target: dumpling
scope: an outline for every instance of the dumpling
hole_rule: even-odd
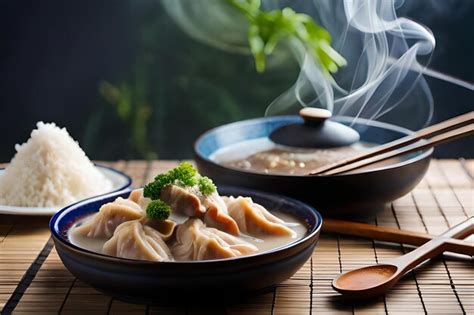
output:
[[[141,189],[136,189],[131,192],[128,198],[130,200],[138,204],[142,209],[146,209],[151,200],[150,198],[147,198],[143,196],[143,188],[139,188]]]
[[[224,197],[223,199],[227,206],[229,215],[236,221],[241,232],[247,234],[255,236],[265,235],[288,236],[294,237],[296,234],[292,229],[286,226],[284,221],[273,215],[261,205],[253,202],[251,198],[245,198],[240,196],[236,198],[232,197]]]
[[[162,238],[159,232],[152,228],[143,224],[138,220],[121,223],[116,229],[112,238],[103,245],[103,253],[112,256],[131,259],[157,261],[170,261],[172,258],[170,250]]]
[[[91,238],[111,238],[117,226],[126,221],[134,220],[142,218],[145,214],[141,207],[136,203],[131,200],[118,197],[115,201],[102,205],[98,213],[94,215],[92,219],[81,226],[76,228],[77,233],[84,235]]]
[[[132,191],[131,192],[128,198],[130,200],[138,204],[140,199],[144,198],[143,195],[143,190],[142,188],[140,189],[135,189]]]
[[[181,187],[174,185],[167,185],[161,189],[160,198],[162,200],[168,204],[174,212],[180,213],[186,215],[190,217],[200,217],[206,212],[206,208],[201,202],[197,195]]]
[[[143,225],[151,227],[159,233],[162,239],[166,241],[172,237],[175,229],[177,225],[175,221],[169,219],[165,220],[159,220],[151,219],[147,217],[143,217],[140,221]]]
[[[159,220],[151,219],[145,216],[141,220],[142,224],[149,226],[153,228],[160,233],[160,234],[165,241],[169,239],[173,234],[174,231],[177,224],[175,221],[169,219],[165,220]],[[136,189],[131,192],[128,199],[136,203],[144,210],[146,209],[151,199],[143,196],[143,188],[139,189]]]
[[[221,196],[215,193],[203,199],[203,204],[206,206],[207,210],[202,218],[207,226],[213,227],[231,234],[235,235],[239,235],[240,231],[237,222],[233,218],[229,216],[227,208]]]
[[[190,218],[184,223],[178,226],[176,233],[176,242],[171,248],[173,255],[176,260],[204,260],[228,258],[246,255],[256,252],[258,250],[255,246],[240,239],[239,238],[214,228],[206,227],[201,219],[195,218]]]
[[[173,212],[183,214],[188,216],[201,218],[207,225],[238,236],[240,232],[237,223],[228,214],[226,205],[220,196],[216,193],[214,193],[209,196],[203,196],[199,193],[195,193],[191,190],[185,189],[175,185],[168,185],[163,188],[160,196],[163,201],[170,205],[173,211]]]

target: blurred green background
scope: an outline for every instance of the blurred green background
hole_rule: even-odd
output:
[[[192,156],[192,143],[200,133],[215,126],[246,118],[263,116],[265,109],[272,100],[292,85],[299,71],[298,65],[292,58],[276,67],[269,67],[262,75],[256,72],[252,57],[222,51],[196,41],[183,32],[168,15],[159,1],[111,1],[61,1],[57,0],[43,1],[18,0],[14,1],[0,1],[1,50],[0,57],[0,110],[2,138],[0,149],[0,161],[8,161],[14,153],[14,143],[26,141],[37,120],[52,121],[66,127],[90,157],[96,159],[187,158]],[[426,24],[433,30],[438,40],[432,63],[433,67],[473,82],[473,41],[467,41],[467,34],[472,28],[473,3],[466,1],[454,1],[440,10],[434,7],[432,1],[412,1],[407,2],[400,12]],[[435,100],[435,122],[473,109],[473,92],[428,78]],[[472,142],[460,142],[440,148],[437,152],[440,157],[473,156]]]

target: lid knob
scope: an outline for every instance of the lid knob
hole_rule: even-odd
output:
[[[320,108],[309,107],[305,107],[307,108],[304,108],[299,111],[299,115],[306,121],[304,122],[323,122],[327,119],[331,118],[332,117],[332,113],[328,110]]]
[[[329,120],[333,115],[329,110],[311,107],[307,107],[300,110],[299,114],[303,119],[305,123],[297,123],[281,126],[270,133],[269,138],[275,143],[287,146],[305,148],[327,148],[345,146],[350,145],[356,142],[360,139],[358,132],[351,128],[340,123]]]

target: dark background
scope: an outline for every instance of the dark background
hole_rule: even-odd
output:
[[[288,64],[287,68],[256,75],[251,57],[226,53],[195,41],[182,32],[166,14],[158,1],[140,0],[68,1],[0,0],[0,110],[2,138],[0,149],[0,161],[7,161],[14,155],[14,144],[25,141],[38,120],[51,121],[67,128],[92,159],[142,158],[146,157],[175,158],[191,157],[192,141],[203,131],[217,125],[245,118],[262,116],[267,105],[293,82],[298,70],[296,64]],[[399,11],[399,15],[412,18],[428,26],[435,34],[437,44],[431,64],[433,68],[472,83],[474,79],[474,44],[472,39],[474,8],[474,1],[464,0],[448,1],[410,0]],[[438,80],[427,78],[435,101],[434,123],[474,109],[473,92]],[[437,148],[437,157],[474,157],[474,145],[472,138]],[[125,103],[110,101],[117,89],[124,95],[131,95]],[[112,84],[115,88],[98,88],[104,80]],[[147,127],[139,129],[141,122],[146,122]]]

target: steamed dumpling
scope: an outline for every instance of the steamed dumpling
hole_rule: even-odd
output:
[[[199,193],[195,193],[189,189],[185,189],[175,185],[168,185],[163,188],[160,196],[163,201],[170,205],[173,211],[174,212],[186,215],[190,217],[197,217],[202,219],[207,225],[234,235],[239,235],[240,232],[237,223],[229,215],[225,203],[217,193],[214,193],[208,196],[204,196]]]
[[[139,188],[141,189],[134,189],[130,194],[128,198],[130,200],[138,204],[142,209],[146,209],[148,205],[151,201],[151,199],[143,196],[143,188]]]
[[[135,189],[132,191],[131,192],[128,198],[130,200],[138,204],[140,199],[145,198],[144,196],[143,198],[143,188],[139,188],[141,189]]]
[[[173,211],[191,217],[200,217],[206,212],[206,208],[201,202],[197,195],[192,193],[185,189],[181,187],[174,185],[167,185],[161,189],[160,198],[162,200],[170,206]]]
[[[247,255],[258,251],[257,247],[234,236],[214,228],[206,227],[201,219],[191,218],[184,223],[178,226],[176,233],[176,242],[172,247],[172,251],[173,255],[176,260],[204,260],[228,258]]]
[[[172,258],[170,250],[162,238],[160,233],[154,229],[141,223],[137,220],[125,222],[118,226],[115,231],[112,238],[105,243],[103,247],[103,253],[109,255],[124,258],[141,260],[160,261],[170,261]]]
[[[232,197],[224,197],[223,199],[227,206],[229,215],[236,221],[242,233],[243,233],[255,236],[267,235],[286,236],[294,237],[296,234],[292,229],[286,226],[284,221],[273,215],[261,205],[253,202],[251,198],[245,198],[240,196],[236,198]]]
[[[163,220],[159,220],[151,219],[145,216],[141,220],[142,224],[149,226],[153,228],[160,233],[162,239],[166,241],[166,240],[170,239],[173,234],[174,230],[177,225],[175,221],[169,219]],[[143,196],[143,188],[139,188],[141,189],[136,189],[131,192],[128,199],[138,204],[144,211],[147,207],[151,200],[151,199]]]
[[[240,231],[237,222],[233,218],[229,216],[228,212],[227,207],[221,196],[214,192],[213,194],[204,198],[203,203],[206,206],[207,210],[202,218],[207,226],[213,227],[231,234],[235,235],[239,235]]]
[[[177,225],[175,221],[169,219],[163,220],[159,220],[151,219],[147,217],[143,217],[140,221],[143,225],[151,227],[159,233],[162,239],[166,241],[172,237],[175,229]]]
[[[102,205],[98,213],[94,215],[92,219],[81,226],[76,228],[77,233],[84,235],[91,238],[110,238],[113,234],[117,226],[124,222],[142,218],[145,214],[141,207],[136,203],[131,200],[118,197],[115,201]]]

